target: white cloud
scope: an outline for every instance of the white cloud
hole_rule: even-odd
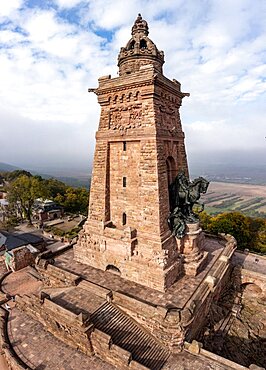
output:
[[[82,0],[54,0],[56,4],[60,7],[65,8],[71,8],[76,6],[81,3],[82,3]]]
[[[17,10],[22,6],[23,2],[23,0],[10,0],[6,1],[1,1],[0,6],[0,20],[2,16],[3,17],[7,17],[11,15],[12,15],[13,12]]]
[[[67,155],[62,151],[63,147],[72,152],[74,157],[79,158],[78,149],[86,142],[92,146],[99,119],[99,107],[94,96],[87,93],[87,87],[96,87],[98,76],[109,74],[116,76],[117,55],[121,46],[125,45],[131,35],[131,27],[139,11],[149,23],[151,39],[165,52],[165,75],[171,79],[175,78],[181,82],[183,91],[191,93],[191,97],[184,99],[181,114],[186,134],[189,152],[199,152],[203,146],[210,149],[229,150],[235,147],[244,150],[265,147],[265,121],[265,90],[266,56],[265,52],[266,36],[266,1],[236,0],[232,3],[228,0],[221,2],[211,1],[201,2],[177,0],[133,0],[129,2],[122,0],[92,0],[88,1],[68,0],[53,0],[59,8],[49,6],[28,8],[22,1],[1,2],[0,14],[5,16],[0,32],[0,110],[1,130],[17,138],[17,154],[23,145],[16,131],[16,118],[7,118],[3,111],[15,112],[17,121],[27,125],[27,135],[37,135],[38,130],[44,134],[46,129],[51,137],[53,132],[60,133],[65,124],[66,129],[60,140],[68,144],[57,147],[53,139],[47,147],[47,154],[43,151],[42,156],[58,153],[58,157]],[[75,146],[70,146],[68,136],[74,139]],[[12,132],[7,128],[12,120]],[[38,147],[32,146],[32,154]],[[6,147],[6,156],[11,153]]]

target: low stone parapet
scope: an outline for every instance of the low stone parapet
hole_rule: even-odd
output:
[[[60,287],[75,286],[80,282],[81,278],[80,276],[72,272],[67,271],[63,269],[50,264],[45,260],[40,260],[38,265],[36,265],[36,268],[40,274],[42,278],[44,285],[51,287]]]
[[[112,300],[113,295],[112,291],[108,289],[94,283],[86,280],[82,280],[78,285],[78,287],[95,294],[96,295],[103,298],[107,300],[108,302]]]
[[[95,328],[91,335],[91,341],[95,354],[104,360],[116,366],[120,369],[127,369],[132,357],[131,353],[112,343],[112,339],[111,336]]]

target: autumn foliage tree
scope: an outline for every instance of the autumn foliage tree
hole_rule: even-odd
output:
[[[47,191],[42,181],[36,177],[32,176],[22,175],[11,182],[8,188],[8,200],[10,204],[21,209],[24,215],[30,224],[32,224],[32,218],[31,220],[32,212],[32,208],[35,200],[41,197],[45,198],[47,195]]]
[[[211,216],[204,212],[200,215],[202,228],[206,231],[215,234],[223,233],[230,234],[236,238],[238,244],[238,248],[243,250],[247,248],[251,250],[259,252],[266,253],[266,247],[265,243],[266,235],[266,220],[258,218],[252,218],[244,215],[239,212],[233,212],[223,213],[216,216]]]
[[[15,209],[20,212],[25,216],[29,223],[32,223],[31,218],[33,205],[37,198],[50,199],[55,201],[59,205],[63,206],[66,212],[73,213],[80,213],[86,216],[88,205],[89,191],[84,188],[76,188],[68,186],[61,181],[54,178],[44,179],[39,175],[34,176],[30,173],[23,170],[19,170],[8,173],[7,172],[3,178],[8,180],[9,184],[7,188],[8,196],[8,200],[12,209]]]
[[[88,191],[84,188],[79,188],[67,187],[65,192],[62,196],[62,194],[58,194],[54,199],[58,204],[62,205],[67,212],[73,213],[77,213],[77,212],[85,215],[87,214],[88,202]]]

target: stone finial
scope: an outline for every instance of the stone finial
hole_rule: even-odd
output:
[[[142,33],[147,36],[149,34],[148,27],[148,23],[144,20],[142,18],[141,14],[139,13],[137,18],[134,23],[131,34],[134,35],[137,33]]]

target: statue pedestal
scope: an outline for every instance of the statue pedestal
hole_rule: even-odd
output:
[[[177,239],[178,249],[183,258],[184,270],[186,275],[195,276],[204,268],[207,262],[208,252],[203,250],[204,246],[204,235],[200,227],[198,222],[196,223],[187,224],[186,233],[182,239]]]

